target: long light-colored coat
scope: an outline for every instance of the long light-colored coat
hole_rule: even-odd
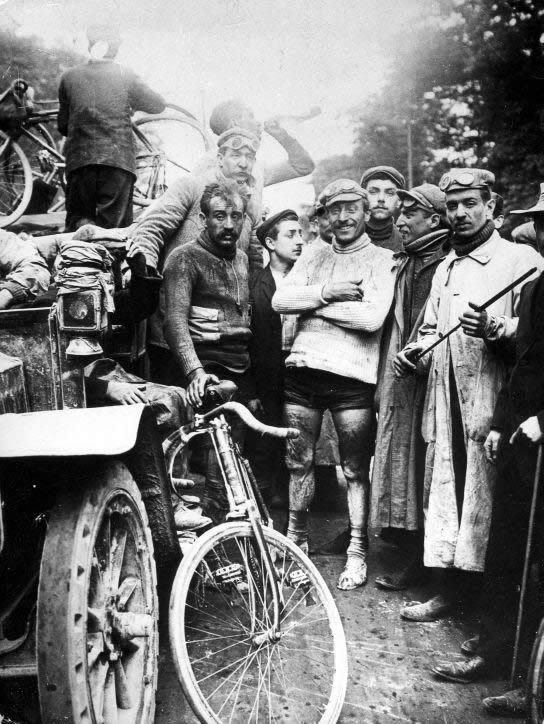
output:
[[[472,571],[483,571],[489,531],[495,470],[486,460],[483,445],[487,436],[497,397],[508,371],[505,363],[484,340],[467,336],[459,330],[434,349],[432,356],[422,426],[423,437],[428,444],[426,462],[425,487],[425,539],[424,564],[431,567],[452,567]],[[543,260],[532,248],[507,242],[495,231],[490,239],[467,256],[459,257],[452,251],[440,264],[434,277],[423,325],[419,331],[418,340],[427,346],[456,324],[470,301],[480,305],[532,267],[543,268]],[[453,368],[463,423],[467,457],[466,479],[461,521],[458,516],[452,455],[452,435],[449,375],[450,363]],[[515,334],[521,286],[515,288],[488,308],[488,313],[501,319],[495,337]]]

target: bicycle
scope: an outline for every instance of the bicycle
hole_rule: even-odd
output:
[[[347,653],[345,637],[339,614],[329,589],[314,565],[298,546],[272,528],[271,520],[249,465],[231,436],[225,413],[234,413],[248,426],[260,433],[286,438],[298,435],[297,430],[271,427],[260,423],[242,404],[231,401],[236,388],[232,383],[224,382],[208,390],[208,411],[196,415],[192,422],[171,435],[164,444],[167,469],[172,479],[176,461],[195,437],[209,435],[220,466],[229,504],[227,520],[203,533],[185,552],[172,587],[169,624],[171,648],[179,681],[194,712],[201,722],[230,722],[292,721],[335,723],[341,712],[347,685]]]
[[[31,201],[33,190],[37,185],[46,197],[48,211],[62,210],[66,185],[64,157],[61,144],[57,144],[46,125],[57,119],[58,106],[36,111],[30,106],[25,106],[25,97],[29,87],[25,80],[17,80],[0,98],[0,104],[12,98],[16,112],[4,118],[0,115],[0,228],[12,224],[25,213]],[[197,159],[210,148],[211,142],[205,129],[192,114],[178,106],[169,105],[163,114],[149,116],[142,113],[132,124],[136,154],[136,177],[132,202],[141,209],[163,194],[176,177],[190,172]],[[52,101],[34,101],[43,105],[57,103]]]

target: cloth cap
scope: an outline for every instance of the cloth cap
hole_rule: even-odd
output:
[[[405,208],[409,208],[417,206],[429,211],[437,213],[444,217],[446,213],[445,194],[434,184],[425,183],[408,191],[404,190],[398,190],[398,196]]]
[[[257,135],[256,135],[246,128],[238,127],[233,127],[228,129],[219,136],[217,142],[218,148],[228,147],[234,150],[238,150],[243,147],[247,147],[256,153],[259,147],[260,141]]]
[[[528,209],[524,210],[513,210],[509,213],[517,215],[529,215],[537,213],[544,213],[544,183],[540,183],[540,195],[538,200],[536,204],[532,207]]]
[[[442,176],[439,182],[439,188],[446,193],[460,190],[488,188],[490,192],[495,182],[495,177],[493,173],[485,169],[469,168],[453,168]]]
[[[390,166],[377,166],[367,169],[362,175],[360,183],[363,187],[373,178],[377,176],[385,176],[391,180],[400,189],[405,189],[405,178],[398,170]]]
[[[323,190],[319,196],[318,202],[324,206],[329,206],[333,203],[341,201],[357,201],[363,199],[368,200],[368,196],[365,190],[356,182],[349,179],[339,179],[328,184]]]
[[[286,209],[273,215],[260,224],[256,231],[257,238],[262,245],[264,245],[265,240],[269,235],[269,233],[274,226],[276,224],[284,220],[292,218],[294,220],[298,220],[298,215],[293,209]]]

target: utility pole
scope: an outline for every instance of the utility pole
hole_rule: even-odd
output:
[[[413,159],[412,136],[412,120],[409,118],[407,121],[407,159],[408,181],[408,188],[413,188],[414,184],[413,171]]]

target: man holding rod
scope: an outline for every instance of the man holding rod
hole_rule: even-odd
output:
[[[491,220],[493,174],[484,169],[453,169],[441,178],[440,187],[446,194],[447,215],[453,229],[452,250],[440,265],[434,277],[423,323],[416,341],[400,352],[393,363],[399,376],[430,369],[422,426],[423,436],[427,445],[424,503],[426,511],[424,557],[425,566],[442,569],[439,593],[425,603],[403,607],[401,617],[414,621],[429,621],[447,615],[474,583],[466,572],[483,572],[490,522],[495,469],[486,459],[484,443],[488,434],[497,397],[507,375],[507,362],[493,350],[499,341],[515,335],[521,287],[516,287],[481,312],[477,307],[533,267],[542,268],[542,260],[533,249],[511,244],[500,237]],[[461,321],[461,327],[416,363],[416,356]]]

